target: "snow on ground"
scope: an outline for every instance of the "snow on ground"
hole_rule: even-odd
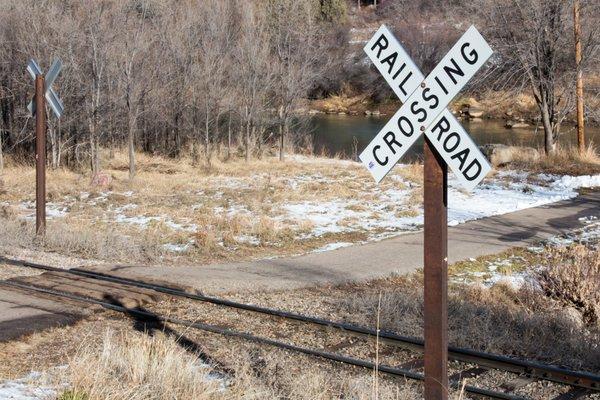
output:
[[[42,376],[39,372],[32,372],[23,378],[14,380],[8,380],[0,383],[0,399],[13,400],[48,400],[56,398],[59,388],[46,386],[40,386],[38,382]]]
[[[322,252],[335,250],[341,248],[352,246],[355,243],[345,242],[334,242],[321,247],[313,251],[314,252]]]
[[[69,215],[74,205],[79,202],[102,211],[104,222],[134,226],[140,229],[146,229],[156,222],[175,232],[192,235],[203,229],[193,221],[193,215],[206,205],[208,196],[213,202],[210,208],[215,216],[223,218],[243,216],[252,222],[266,216],[282,227],[291,229],[299,240],[321,237],[330,234],[365,232],[368,240],[378,240],[418,229],[423,225],[423,206],[414,195],[419,186],[405,180],[397,174],[391,174],[387,182],[394,182],[380,187],[365,179],[352,182],[359,182],[355,195],[319,201],[307,195],[307,200],[273,205],[273,213],[265,215],[257,213],[243,198],[226,197],[224,190],[242,191],[251,190],[256,187],[256,183],[279,179],[291,191],[301,190],[309,183],[319,183],[325,187],[333,183],[332,178],[318,173],[306,173],[290,177],[272,177],[261,173],[250,177],[230,177],[216,181],[214,185],[217,190],[208,194],[199,189],[190,193],[199,200],[186,211],[189,218],[177,218],[166,213],[153,214],[136,204],[136,193],[132,191],[118,193],[109,191],[92,195],[83,191],[77,198],[69,196],[47,204],[48,218],[61,218]],[[453,226],[471,220],[508,213],[576,197],[580,187],[600,187],[600,175],[588,176],[562,176],[512,171],[500,171],[469,192],[464,191],[452,175],[449,180],[449,198],[448,225]],[[254,233],[246,232],[237,236],[237,242],[253,245],[261,245],[260,239]],[[35,218],[35,202],[25,202],[20,205],[26,218]],[[342,168],[356,166],[353,161],[319,159],[318,163],[333,164]],[[176,253],[186,252],[188,244],[165,244],[165,250]],[[127,204],[115,205],[110,202],[113,194],[127,198]],[[295,162],[307,163],[316,161],[300,156],[290,156]],[[338,248],[339,244],[332,243],[330,248]],[[220,202],[215,207],[214,201]]]
[[[525,259],[520,256],[514,255],[506,258],[486,261],[485,270],[481,271],[469,271],[457,273],[452,276],[450,280],[455,283],[472,283],[477,282],[482,284],[488,288],[498,283],[503,283],[517,289],[527,283],[536,286],[537,284],[528,271],[523,266],[527,264]],[[532,246],[527,248],[528,251],[537,254],[541,254],[547,251],[547,247],[567,246],[575,243],[600,245],[600,215],[591,215],[578,218],[585,226],[563,235],[551,237],[543,243],[538,246]]]
[[[510,171],[499,173],[494,179],[485,181],[469,193],[460,190],[455,178],[449,180],[449,196],[448,225],[453,226],[471,220],[498,215],[543,205],[576,197],[578,188],[600,186],[600,175],[589,179],[593,177],[561,177],[545,175],[542,179],[547,184],[532,184],[527,182],[528,174]]]
[[[578,188],[600,186],[600,176],[569,177],[545,176],[543,184],[528,183],[528,173],[500,172],[495,177],[478,186],[473,192],[468,193],[460,189],[458,182],[453,177],[449,181],[449,196],[448,225],[453,226],[471,220],[522,210],[576,197]],[[380,239],[396,232],[413,230],[423,225],[423,212],[422,207],[412,210],[402,206],[409,198],[413,189],[408,187],[403,189],[394,189],[380,190],[376,187],[377,199],[370,204],[359,200],[315,202],[305,202],[285,205],[283,209],[287,212],[280,219],[292,218],[309,220],[313,227],[312,231],[303,237],[320,236],[329,233],[336,233],[354,231],[360,228],[370,231],[386,232],[371,236],[371,239]]]

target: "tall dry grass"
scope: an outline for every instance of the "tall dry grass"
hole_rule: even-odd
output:
[[[566,307],[573,307],[580,311],[586,323],[600,326],[600,251],[580,245],[551,249],[543,267],[535,271],[538,283],[546,296],[556,300]]]
[[[412,400],[423,398],[417,385],[397,380],[381,379],[377,397],[373,397],[372,378],[368,372],[361,374],[354,370],[338,370],[339,364],[320,363],[309,357],[270,349],[258,349],[253,345],[247,347],[242,344],[221,342],[220,354],[222,359],[230,364],[227,375],[220,374],[215,378],[206,378],[215,370],[198,362],[197,355],[186,351],[176,341],[158,332],[152,336],[137,332],[116,332],[107,330],[101,347],[83,346],[71,360],[68,369],[70,388],[63,393],[59,400],[165,400],[169,399],[192,400],[275,399],[297,400],[358,399]]]
[[[518,289],[502,284],[497,284],[490,288],[474,285],[456,286],[449,294],[449,340],[452,345],[552,363],[558,363],[577,369],[600,371],[600,350],[597,345],[600,340],[600,331],[599,327],[583,326],[573,319],[570,310],[559,307],[538,290],[526,286]],[[380,321],[382,329],[391,330],[407,336],[422,337],[424,304],[421,275],[397,284],[393,289],[387,289],[382,292]],[[379,298],[378,293],[368,292],[349,297],[342,305],[345,318],[359,324],[375,325]]]
[[[76,255],[80,257],[110,261],[132,260],[141,261],[157,261],[164,252],[158,237],[148,232],[135,235],[124,235],[109,226],[98,223],[85,224],[79,221],[55,219],[47,221],[47,234],[43,237],[35,235],[35,220],[22,220],[15,218],[14,214],[0,207],[0,245],[7,247],[17,247],[41,249],[45,251],[69,255]]]
[[[100,353],[91,347],[83,348],[70,363],[69,369],[72,388],[60,398],[66,400],[84,399],[89,400],[138,400],[206,399],[221,398],[221,382],[206,378],[210,368],[199,364],[197,357],[188,353],[174,341],[162,335],[148,336],[140,334],[117,334],[107,330]]]
[[[592,175],[600,173],[600,157],[594,144],[590,142],[584,151],[581,155],[575,146],[558,146],[555,152],[550,155],[543,155],[543,150],[538,151],[541,156],[532,156],[530,152],[516,151],[512,158],[511,167],[521,169],[528,171],[549,173],[565,175]]]

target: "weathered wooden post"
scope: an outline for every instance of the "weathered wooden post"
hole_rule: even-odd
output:
[[[447,314],[447,165],[436,152],[429,139],[425,138],[424,149],[424,293],[424,326],[425,356],[424,361],[425,383],[425,399],[446,399],[448,392],[447,355],[448,343]]]
[[[36,125],[36,183],[36,235],[44,235],[46,230],[46,126],[47,128],[46,120],[44,86],[45,76],[42,74],[36,76],[35,85]]]

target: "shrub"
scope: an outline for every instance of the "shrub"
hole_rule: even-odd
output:
[[[580,245],[551,249],[544,266],[536,272],[538,282],[544,293],[549,297],[558,301],[565,306],[574,307],[582,313],[585,322],[591,324],[600,324],[600,251]]]

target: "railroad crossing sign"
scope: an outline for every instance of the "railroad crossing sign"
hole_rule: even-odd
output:
[[[446,107],[491,55],[492,50],[474,26],[470,27],[434,69],[426,79],[387,27],[383,25],[365,46],[364,50],[399,98],[403,105],[358,157],[379,183],[421,135],[425,133],[424,156],[424,324],[425,350],[424,364],[425,378],[425,400],[446,400],[448,396],[447,269],[447,166],[449,165],[465,188],[472,190],[492,170],[487,160],[461,125]]]
[[[52,85],[60,72],[62,68],[62,62],[59,58],[55,58],[48,72],[45,77],[45,98],[56,117],[59,118],[64,114],[64,105],[52,87]],[[27,70],[34,81],[37,76],[43,75],[43,72],[35,60],[31,59],[27,67]],[[27,107],[32,116],[35,115],[36,109],[35,101],[32,99]]]
[[[52,87],[62,67],[62,63],[59,58],[55,58],[46,76],[45,77],[41,69],[35,60],[31,59],[27,67],[27,71],[31,76],[35,83],[35,94],[32,100],[27,107],[32,116],[36,117],[35,129],[36,139],[35,153],[36,163],[36,234],[43,235],[46,229],[46,132],[47,124],[45,103],[47,102],[57,118],[61,117],[64,111],[64,107],[60,99]]]
[[[462,126],[446,107],[491,55],[492,51],[475,27],[471,26],[426,79],[400,44],[386,26],[383,24],[363,49],[403,103],[402,106],[366,148],[359,157],[378,183],[424,132],[434,146],[438,153],[454,172],[465,189],[471,190],[490,172],[491,166]]]

